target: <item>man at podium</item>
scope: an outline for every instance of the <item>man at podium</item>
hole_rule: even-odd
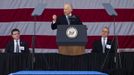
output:
[[[52,20],[51,28],[54,29],[52,30],[57,29],[57,25],[82,25],[82,23],[79,18],[78,16],[72,14],[73,8],[72,10],[72,5],[67,3],[65,4],[64,5],[64,15],[58,17],[55,15],[52,16],[53,22]]]

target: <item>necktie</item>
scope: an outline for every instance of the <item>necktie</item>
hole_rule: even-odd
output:
[[[103,47],[103,53],[105,53],[105,38],[103,38],[103,45],[102,43]]]
[[[70,23],[69,16],[65,17],[67,18],[68,25],[70,25]]]
[[[16,53],[19,53],[19,47],[18,40],[16,40]]]

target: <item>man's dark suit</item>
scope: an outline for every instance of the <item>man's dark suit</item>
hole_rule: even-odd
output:
[[[103,49],[101,39],[96,41],[93,43],[93,46],[92,53],[103,53]],[[110,53],[114,53],[115,52],[114,47],[114,43],[112,43],[112,41],[108,39],[107,41],[107,45],[111,45],[111,49],[110,49],[109,49],[105,47],[105,51],[106,53],[110,50]]]
[[[8,43],[5,50],[6,53],[14,53],[14,41],[12,41]],[[23,46],[24,48],[24,50],[21,50],[21,53],[30,53],[27,43],[23,41],[20,41],[20,46]]]
[[[57,29],[57,25],[68,25],[67,19],[65,15],[58,17],[56,23],[53,24],[52,22],[51,27],[54,31],[54,29]],[[70,25],[82,25],[82,23],[78,17],[74,15],[72,15],[71,17],[70,15],[69,22],[70,20]]]
[[[109,55],[108,56],[106,61],[104,64],[104,61],[106,58],[105,56],[105,58],[103,61],[104,67],[103,65],[103,70],[107,70],[108,69],[113,70],[113,68],[115,68],[114,58],[115,56],[115,42],[110,41],[112,40],[107,39],[107,44],[110,45],[111,45],[111,49],[106,48],[105,46],[105,53],[108,53],[109,50],[111,51],[109,53],[114,53]],[[101,39],[96,41],[93,43],[93,48],[92,53],[103,53],[103,49]],[[101,64],[101,66],[102,66],[102,65]]]

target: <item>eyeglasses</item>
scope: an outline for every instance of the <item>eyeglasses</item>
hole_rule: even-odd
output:
[[[104,31],[105,30],[101,31],[106,33],[110,31]]]

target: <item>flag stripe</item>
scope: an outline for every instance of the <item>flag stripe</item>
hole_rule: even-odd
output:
[[[87,32],[88,36],[96,36],[100,34],[102,28],[105,26],[109,27],[110,33],[110,35],[114,35],[114,31],[115,31],[116,35],[126,36],[130,35],[128,36],[134,35],[134,22],[116,22],[115,24],[116,28],[114,29],[114,23],[110,22],[84,22],[83,24],[87,26]],[[21,35],[33,35],[34,27],[34,22],[3,22],[5,23],[0,23],[0,36],[5,36],[10,35],[11,30],[15,28],[17,28],[21,31]],[[51,27],[51,22],[36,22],[36,35],[48,35],[53,36],[51,35],[55,36],[56,34],[56,30],[52,30]],[[5,31],[2,31],[3,30]]]
[[[35,53],[59,53],[58,49],[53,49],[41,48],[35,48]],[[118,48],[117,52],[120,52],[118,51],[123,52],[134,52],[134,48],[129,49],[131,48]],[[85,49],[85,53],[91,53],[92,49]],[[5,50],[4,48],[2,49],[0,49],[3,53]],[[32,53],[32,48],[30,48],[29,49]]]
[[[129,8],[127,9],[132,8],[134,7],[133,2],[134,4],[134,0],[76,0],[78,1],[74,0],[0,0],[0,5],[1,5],[0,9],[12,9],[27,8],[34,8],[40,3],[45,3],[47,4],[46,8],[63,8],[64,3],[71,3],[73,6],[73,8],[78,9],[100,9],[104,8],[102,4],[105,3],[111,3],[114,8]]]
[[[41,36],[37,35],[36,36],[36,48],[42,48],[53,49],[57,48],[56,40],[56,36],[45,36],[39,35]],[[134,48],[134,36],[118,36],[119,48]],[[9,42],[11,40],[11,36],[0,36],[1,40],[0,38],[0,42],[2,42],[0,46],[0,48],[4,48],[6,46],[7,42]],[[88,36],[88,41],[86,49],[87,47],[87,49],[92,48],[92,45],[94,41],[100,39],[100,37],[98,36]],[[33,47],[31,45],[32,39],[32,35],[22,35],[21,38],[23,40],[27,41],[27,42],[29,45],[29,47]],[[112,40],[113,36],[111,36],[108,38]],[[128,43],[129,40],[129,45]]]
[[[114,20],[112,16],[111,18],[106,12],[104,9],[74,9],[73,13],[77,15],[79,15],[79,16],[83,23],[84,22],[113,22]],[[1,9],[0,12],[0,22],[9,22],[24,21],[34,21],[34,19],[31,15],[33,10],[32,8],[28,8],[26,9]],[[134,9],[116,9],[118,14],[118,16],[114,18],[116,18],[116,20],[114,21],[118,22],[129,22],[134,21]],[[52,21],[52,15],[54,14],[59,15],[63,14],[63,9],[46,9],[42,15],[38,17],[37,18],[38,21]]]

